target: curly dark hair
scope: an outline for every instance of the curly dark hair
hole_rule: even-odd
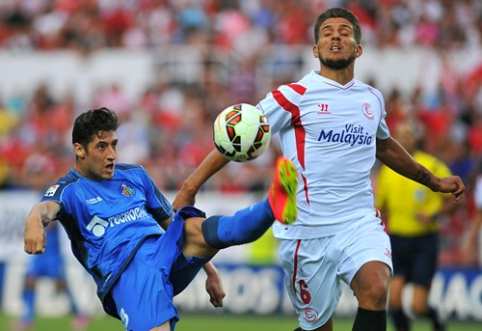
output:
[[[355,14],[348,10],[347,9],[335,7],[336,8],[331,8],[320,14],[317,19],[314,27],[314,31],[315,43],[317,43],[319,39],[319,32],[320,28],[324,21],[330,18],[345,18],[353,25],[354,37],[357,44],[360,44],[362,36],[361,26],[359,21]]]
[[[100,136],[101,132],[116,131],[120,125],[120,122],[115,112],[105,107],[88,110],[77,117],[75,121],[72,133],[72,144],[78,143],[81,144],[85,149],[89,143],[94,140],[94,135]]]

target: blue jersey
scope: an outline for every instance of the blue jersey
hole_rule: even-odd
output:
[[[152,236],[161,236],[163,231],[159,224],[168,219],[173,212],[172,206],[169,202],[161,193],[143,167],[138,165],[122,164],[117,164],[113,178],[109,180],[94,181],[83,176],[73,169],[65,176],[47,190],[41,201],[53,201],[59,203],[60,210],[56,217],[64,227],[70,239],[73,253],[77,259],[93,277],[97,285],[97,293],[102,302],[115,281],[134,255],[137,250],[146,238]]]

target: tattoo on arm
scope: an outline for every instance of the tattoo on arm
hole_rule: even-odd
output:
[[[430,183],[430,176],[424,168],[420,168],[417,173],[414,180],[426,186],[428,186]]]

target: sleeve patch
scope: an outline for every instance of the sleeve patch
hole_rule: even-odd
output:
[[[61,185],[53,185],[49,187],[46,192],[44,196],[49,197],[55,196],[54,195],[55,193],[60,186]]]

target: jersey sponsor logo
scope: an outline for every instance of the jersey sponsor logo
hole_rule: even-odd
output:
[[[60,186],[61,185],[53,185],[49,187],[46,192],[44,196],[49,197],[55,196],[54,195],[55,193]]]
[[[322,129],[318,138],[318,141],[335,142],[348,144],[353,147],[355,144],[362,145],[369,145],[373,142],[373,138],[368,132],[364,132],[364,128],[360,125],[346,124],[344,129],[340,132],[336,132],[333,130],[329,130]]]
[[[328,104],[319,104],[317,105],[319,109],[320,110],[316,113],[319,114],[331,114],[331,113],[328,109]]]
[[[103,201],[101,197],[97,197],[95,198],[88,199],[87,198],[86,203],[90,205],[95,204],[99,202]]]
[[[373,120],[374,116],[372,109],[372,106],[368,103],[364,103],[362,106],[362,112],[365,116],[367,118],[370,120]]]
[[[97,216],[94,216],[94,217],[91,221],[87,226],[87,230],[92,232],[96,237],[100,237],[104,235],[106,229],[109,224],[108,222],[102,219]]]
[[[113,216],[108,218],[108,222],[110,225],[112,227],[119,224],[129,222],[148,217],[148,214],[144,206],[140,207],[138,207],[134,208],[122,213]]]
[[[122,191],[121,189],[121,194],[127,197],[133,197],[136,193],[135,189],[134,189],[130,187],[125,184],[123,184],[121,185]]]
[[[95,236],[100,237],[104,235],[107,228],[110,227],[114,227],[114,226],[148,217],[148,214],[145,207],[137,207],[131,209],[127,211],[113,216],[108,218],[107,221],[95,216],[87,226],[87,230],[92,232]]]

